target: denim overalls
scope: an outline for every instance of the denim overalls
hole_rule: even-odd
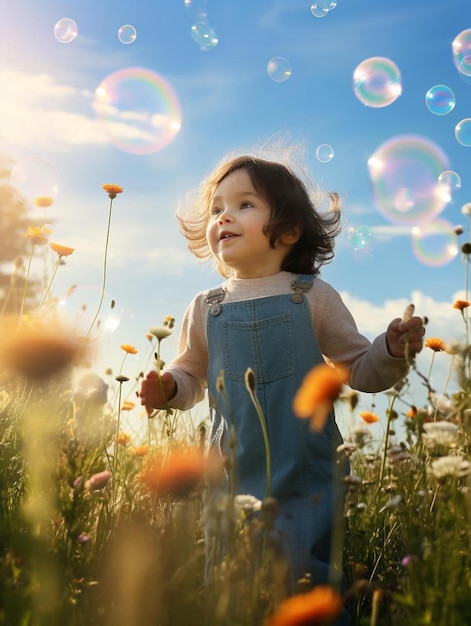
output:
[[[255,392],[265,416],[271,451],[271,495],[279,501],[280,513],[276,520],[294,581],[309,573],[313,584],[326,583],[328,579],[334,500],[338,496],[340,500],[337,510],[342,517],[342,498],[335,453],[342,439],[332,413],[322,432],[313,432],[308,421],[294,416],[292,408],[293,398],[306,373],[316,365],[324,362],[314,331],[309,306],[303,294],[312,287],[314,275],[297,275],[292,283],[292,293],[243,301],[224,303],[224,288],[209,290],[206,299],[209,309],[207,323],[209,357],[208,388],[214,407],[210,442],[229,455],[229,426],[234,423],[237,458],[237,494],[250,494],[259,499],[264,499],[266,482],[265,445],[259,418],[245,386],[244,378],[248,367],[254,371],[256,386]],[[217,382],[222,371],[224,379],[224,394]]]

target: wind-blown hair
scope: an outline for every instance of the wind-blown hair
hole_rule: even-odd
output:
[[[330,203],[329,209],[321,214],[310,197],[305,184],[290,168],[281,163],[252,156],[240,156],[223,163],[218,167],[202,182],[196,199],[188,212],[184,214],[176,212],[181,231],[187,240],[189,250],[199,259],[213,258],[206,239],[206,230],[210,217],[210,207],[218,184],[232,173],[242,169],[246,170],[256,191],[266,200],[271,209],[271,216],[265,230],[273,249],[282,234],[297,231],[301,232],[298,241],[293,245],[283,262],[281,269],[292,273],[318,274],[321,266],[331,261],[334,256],[335,238],[341,229],[340,196],[335,192],[329,193]],[[219,273],[228,278],[232,273],[231,268],[214,258]]]

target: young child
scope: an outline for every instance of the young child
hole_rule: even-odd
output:
[[[314,585],[327,582],[331,531],[336,448],[343,442],[332,413],[320,434],[309,428],[308,421],[293,416],[292,400],[306,373],[316,365],[327,361],[348,366],[352,388],[366,392],[378,392],[389,388],[406,374],[409,359],[422,349],[424,330],[421,318],[413,317],[406,322],[396,319],[372,343],[358,332],[354,319],[336,291],[318,276],[321,266],[333,258],[334,239],[340,228],[339,195],[330,193],[331,211],[322,214],[316,209],[301,178],[283,164],[243,155],[220,165],[203,183],[193,212],[179,218],[181,229],[196,257],[214,259],[219,273],[227,279],[221,286],[196,295],[185,314],[179,344],[179,354],[162,372],[162,385],[157,384],[156,372],[150,372],[141,384],[141,403],[149,410],[169,406],[183,410],[191,408],[208,390],[212,412],[211,444],[227,454],[230,426],[234,425],[237,450],[237,492],[263,499],[266,485],[266,452],[260,422],[244,383],[248,367],[254,371],[256,393],[266,420],[271,453],[271,495],[278,500],[280,511],[276,522],[285,545],[294,581],[308,573]],[[221,371],[224,389],[221,394]]]

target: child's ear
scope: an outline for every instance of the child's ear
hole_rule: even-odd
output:
[[[301,235],[301,227],[295,226],[284,233],[280,237],[280,243],[287,245],[294,245],[299,239]]]

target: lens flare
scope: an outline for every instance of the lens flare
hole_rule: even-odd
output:
[[[396,64],[392,60],[382,57],[372,57],[365,60],[358,65],[354,71],[353,78],[353,86],[355,95],[364,105],[375,108],[380,108],[388,106],[394,102],[402,93],[402,83],[400,71]]]
[[[415,257],[423,264],[432,267],[437,267],[445,265],[451,262],[459,254],[459,248],[458,239],[453,225],[446,220],[438,219],[412,228],[412,250]]]
[[[172,142],[181,128],[181,114],[180,105],[174,90],[168,81],[156,72],[141,67],[132,67],[117,70],[104,79],[97,88],[93,105],[95,113],[111,144],[123,151],[133,154],[148,154],[156,152],[164,148]]]
[[[448,200],[443,198],[443,189],[438,179],[441,174],[448,170],[448,159],[445,153],[434,143],[423,137],[412,135],[404,135],[395,137],[381,145],[368,160],[369,173],[373,188],[374,201],[379,211],[392,223],[412,226],[423,223],[434,218],[444,209]]]

